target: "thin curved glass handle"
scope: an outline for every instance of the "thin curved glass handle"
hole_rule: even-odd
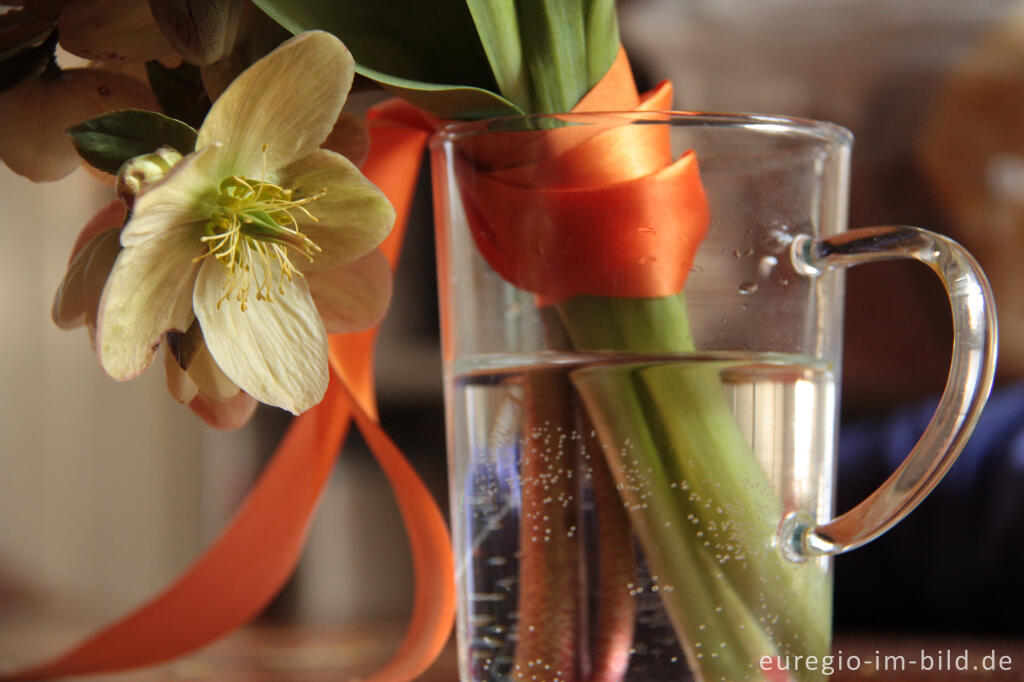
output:
[[[922,436],[901,465],[874,493],[852,509],[824,525],[797,522],[782,533],[792,542],[791,549],[803,556],[841,553],[860,546],[876,538],[901,520],[923,500],[953,464],[974,429],[992,385],[997,355],[997,325],[994,302],[988,282],[973,257],[954,241],[922,229],[902,226],[887,226],[855,229],[821,241],[803,237],[794,241],[792,253],[795,267],[809,276],[829,269],[885,260],[909,258],[926,263],[941,279],[951,302],[954,341],[949,378],[935,413]]]

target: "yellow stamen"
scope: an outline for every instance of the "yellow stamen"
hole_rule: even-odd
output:
[[[219,303],[232,299],[238,302],[243,312],[247,309],[250,290],[254,285],[256,301],[273,302],[275,288],[278,294],[284,294],[284,280],[290,281],[303,274],[291,263],[289,249],[313,261],[314,254],[321,251],[320,247],[300,231],[295,212],[314,222],[318,221],[306,207],[326,194],[326,190],[298,199],[292,199],[292,191],[262,180],[258,181],[239,176],[231,176],[220,184],[216,205],[201,239],[208,251],[194,260],[198,262],[212,255],[228,270],[228,280]]]

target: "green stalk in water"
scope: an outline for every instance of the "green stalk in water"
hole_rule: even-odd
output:
[[[644,552],[673,626],[692,664],[708,680],[726,679],[732,681],[751,679],[751,661],[777,652],[751,613],[747,610],[721,568],[706,561],[699,540],[687,525],[685,503],[658,454],[659,448],[646,426],[649,415],[621,374],[582,370],[574,373],[573,379],[596,426],[605,456]]]
[[[573,381],[586,403],[648,559],[657,568],[660,579],[674,589],[661,595],[681,639],[692,647],[691,655],[707,679],[746,679],[754,662],[776,654],[824,655],[828,653],[830,617],[827,575],[816,562],[793,563],[772,543],[782,514],[781,504],[766,475],[739,431],[715,368],[686,366],[671,367],[612,363],[573,372]],[[558,305],[559,314],[576,350],[607,350],[654,354],[682,354],[695,352],[682,295],[647,299],[577,297]],[[722,650],[714,661],[697,657],[696,643],[712,641]],[[742,668],[720,672],[726,657]],[[805,670],[800,679],[819,679],[819,674]],[[715,636],[694,626],[716,626]],[[750,628],[764,634],[752,637]]]

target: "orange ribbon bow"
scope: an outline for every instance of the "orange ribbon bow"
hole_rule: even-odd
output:
[[[690,150],[673,161],[669,126],[630,125],[635,117],[610,126],[584,115],[567,118],[568,126],[545,130],[506,132],[490,130],[485,135],[467,134],[457,142],[457,156],[452,160],[467,218],[477,249],[498,274],[519,288],[537,294],[539,305],[550,305],[578,295],[626,297],[658,297],[680,292],[708,223],[707,205],[694,153]],[[667,80],[642,97],[638,94],[623,50],[608,73],[574,108],[574,114],[602,111],[650,112],[653,120],[663,115],[653,113],[671,108],[672,88]]]

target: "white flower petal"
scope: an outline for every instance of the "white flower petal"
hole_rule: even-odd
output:
[[[189,408],[209,425],[222,430],[234,430],[242,427],[251,419],[257,407],[257,401],[250,396],[243,392],[239,392],[236,396],[227,401],[217,401],[200,393],[195,396],[189,404]]]
[[[125,204],[119,200],[113,200],[99,209],[86,224],[78,235],[72,248],[67,270],[57,290],[51,310],[52,319],[60,328],[69,329],[82,325],[87,309],[84,296],[84,285],[86,268],[95,249],[103,242],[98,238],[106,232],[115,230],[123,226],[126,210]],[[92,307],[93,318],[90,323],[95,324],[95,307]]]
[[[58,180],[74,170],[82,163],[65,131],[71,126],[110,110],[122,108],[155,108],[156,104],[145,85],[126,75],[94,69],[67,69],[56,79],[31,78],[0,94],[0,159],[16,173],[36,182]]]
[[[332,268],[339,264],[353,261],[377,247],[389,233],[395,221],[395,211],[385,195],[359,171],[355,165],[342,155],[326,150],[320,150],[281,170],[276,179],[282,186],[293,190],[293,197],[297,199],[326,191],[326,195],[305,206],[318,222],[302,220],[303,216],[296,212],[301,231],[323,250],[315,255],[313,264],[300,266],[304,272],[308,269]]]
[[[79,99],[90,101],[102,112],[133,108],[159,112],[159,105],[154,97],[145,77],[141,80],[123,71],[89,67],[89,68],[63,70],[60,78]]]
[[[368,156],[370,143],[369,130],[364,118],[344,111],[338,118],[331,132],[321,146],[344,156],[360,168]]]
[[[165,332],[169,330],[186,331],[192,321],[192,292],[199,264],[193,260],[204,253],[198,231],[190,226],[179,226],[154,234],[150,239],[122,250],[107,281],[99,306],[97,345],[102,366],[109,375],[118,380],[126,380],[138,375],[148,367]]]
[[[216,142],[226,143],[227,151],[218,173],[219,178],[235,174],[261,179],[262,169],[273,171],[307,155],[317,149],[330,133],[346,99],[354,74],[354,61],[346,47],[333,35],[318,30],[292,37],[239,75],[214,103],[199,132],[197,149]]]
[[[94,325],[96,321],[98,304],[106,279],[120,250],[117,231],[110,230],[97,235],[76,253],[55,296],[51,312],[54,322],[63,329],[75,328],[85,322]]]
[[[83,248],[97,236],[104,232],[120,228],[124,225],[127,213],[127,205],[119,199],[113,199],[97,211],[78,234],[72,248],[69,260],[69,265],[82,248]]]
[[[234,397],[239,392],[240,388],[226,376],[216,363],[205,343],[200,344],[189,365],[187,372],[189,376],[197,385],[200,391],[205,395],[217,401],[227,401]]]
[[[254,288],[250,292],[247,309],[243,311],[237,300],[228,299],[219,304],[229,280],[227,270],[218,260],[207,259],[199,273],[193,299],[193,305],[208,348],[217,364],[232,381],[257,400],[299,414],[322,400],[328,381],[327,344],[326,333],[303,277],[295,277],[289,282],[276,275],[272,301],[256,300]],[[283,294],[276,289],[279,283],[283,288]]]
[[[196,397],[199,389],[179,364],[173,353],[168,349],[164,354],[165,381],[168,391],[177,402],[187,405]]]
[[[159,59],[173,53],[173,49],[165,39],[152,16],[148,2],[125,2],[121,0],[71,0],[61,11],[58,21],[61,47],[75,55],[89,59],[124,60],[142,62],[153,59]]]
[[[36,182],[57,180],[69,174],[78,167],[80,160],[64,130],[76,123],[101,113],[92,102],[79,98],[60,81],[35,78],[25,81],[10,89],[0,93],[0,130],[5,131],[0,137],[0,158],[14,172]]]
[[[218,189],[214,171],[224,150],[220,145],[211,145],[186,156],[173,167],[162,180],[151,186],[136,198],[132,216],[122,232],[121,241],[125,247],[139,244],[170,229],[190,224],[204,224],[209,220],[212,203],[216,198]]]
[[[306,273],[306,280],[328,333],[346,333],[362,331],[376,325],[383,317],[390,301],[392,290],[392,274],[386,257],[378,250],[374,250],[357,260],[329,270],[320,270]]]
[[[63,329],[72,329],[84,323],[83,278],[85,267],[98,240],[94,239],[79,252],[69,265],[55,295],[51,310],[51,318],[57,326]]]
[[[195,65],[209,64],[220,59],[229,52],[234,45],[247,4],[244,0],[221,0],[217,2],[182,2],[178,0],[149,0],[148,4],[154,18],[163,31],[165,37],[183,59]]]
[[[97,322],[99,307],[105,285],[119,254],[122,249],[116,232],[110,231],[96,238],[97,245],[91,254],[83,272],[82,285],[84,311],[87,323],[94,328]]]
[[[10,89],[0,93],[0,130],[5,131],[0,137],[0,157],[11,170],[35,182],[57,180],[69,174],[78,167],[80,160],[64,130],[76,123],[102,113],[92,102],[79,98],[60,81],[35,78],[25,81]]]

